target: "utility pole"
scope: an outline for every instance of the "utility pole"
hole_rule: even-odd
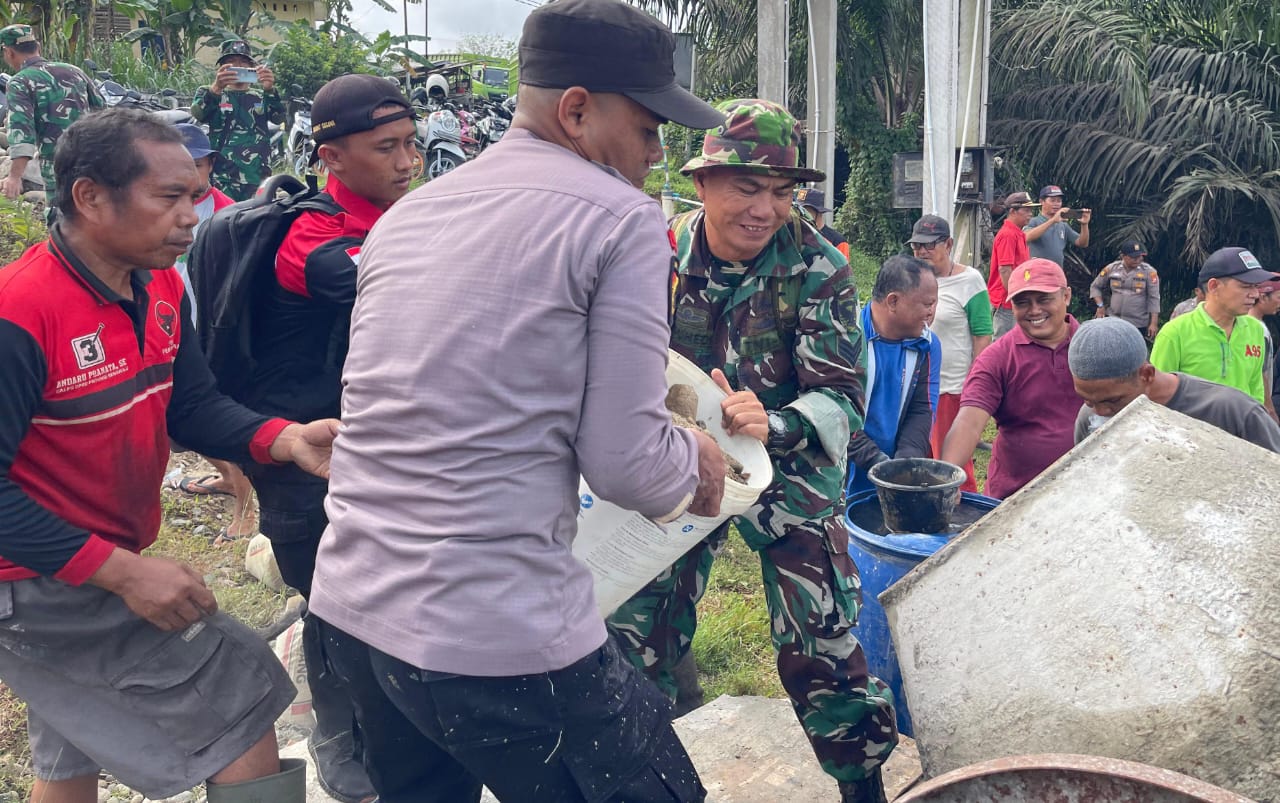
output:
[[[785,107],[787,103],[788,13],[789,0],[759,0],[757,12],[758,18],[757,49],[758,71],[757,97],[775,102]]]
[[[829,201],[834,201],[835,123],[836,95],[836,0],[806,0],[809,25],[809,48],[808,103],[806,150],[808,167],[822,170],[828,178],[819,185]]]
[[[424,10],[424,41],[423,45],[424,49],[424,57],[429,60],[429,0],[423,0]]]

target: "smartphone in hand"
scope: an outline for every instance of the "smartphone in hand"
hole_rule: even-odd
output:
[[[1078,220],[1082,217],[1083,209],[1069,208],[1062,210],[1061,217],[1065,220]]]
[[[258,74],[256,69],[251,67],[233,67],[232,70],[235,76],[237,82],[244,83],[258,83]]]

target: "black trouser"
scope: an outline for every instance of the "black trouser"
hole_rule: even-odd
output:
[[[614,801],[645,803],[703,801],[706,792],[670,723],[669,701],[631,666],[611,640],[573,665],[553,672],[511,677],[474,677],[421,670],[369,646],[329,623],[321,623],[328,664],[349,686],[362,722],[392,732],[366,734],[369,751],[378,755],[380,765],[397,768],[407,789],[411,772],[417,775],[417,795],[381,792],[386,803],[477,801],[481,782],[500,800],[515,803]],[[406,721],[414,726],[419,738],[406,737],[402,730]],[[388,704],[401,716],[389,714]]]
[[[292,465],[280,466],[243,466],[257,494],[259,506],[259,529],[271,541],[274,555],[284,582],[299,591],[305,598],[309,597],[319,541],[328,523],[323,504],[327,491],[327,481],[304,472]]]

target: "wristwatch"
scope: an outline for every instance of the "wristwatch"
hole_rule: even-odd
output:
[[[778,452],[787,450],[790,446],[792,431],[786,416],[781,411],[769,411],[767,415],[768,421],[768,440],[766,445],[769,450]]]

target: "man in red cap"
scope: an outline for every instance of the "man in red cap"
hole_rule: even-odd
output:
[[[942,459],[960,466],[969,459],[989,419],[994,417],[999,428],[984,493],[1002,499],[1014,493],[1070,449],[1074,441],[1074,424],[1081,402],[1076,395],[1067,360],[1067,347],[1079,324],[1067,311],[1072,294],[1061,267],[1047,259],[1030,259],[1014,268],[1009,279],[1010,298],[1017,327],[986,350],[976,359],[962,390],[959,413],[944,443]]]

